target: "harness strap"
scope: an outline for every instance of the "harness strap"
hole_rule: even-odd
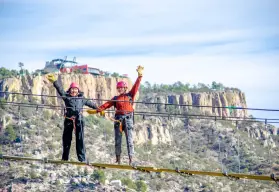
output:
[[[123,125],[122,121],[114,119],[115,118],[109,117],[110,120],[114,122],[118,122],[120,124],[119,129],[121,134],[123,130],[122,127],[122,123]]]
[[[76,135],[76,126],[75,122],[76,118],[75,116],[70,117],[64,116],[65,118],[73,121],[74,134],[75,133]]]

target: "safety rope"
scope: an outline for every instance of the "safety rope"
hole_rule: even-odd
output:
[[[171,106],[190,107],[203,108],[207,108],[226,109],[231,109],[232,107],[230,106],[218,106],[200,105],[196,105],[182,104],[166,103],[154,102],[150,102],[134,101],[133,103],[137,104],[152,105],[160,105]],[[27,95],[45,97],[64,98],[66,97],[64,96],[57,96],[40,94],[24,93],[14,92],[0,91],[0,93],[7,94],[12,94]],[[233,109],[236,110],[251,110],[264,111],[268,111],[279,112],[279,109],[271,109],[255,108],[237,107],[233,107]],[[124,102],[129,102],[131,101],[119,100],[101,99],[80,98],[78,96],[76,99],[81,99],[99,101],[105,101]]]
[[[185,115],[186,115],[190,118],[197,119],[203,119],[212,120],[216,118],[217,118],[218,121],[235,121],[235,119],[238,119],[238,121],[253,122],[262,122],[266,119],[265,118],[256,118],[230,117],[222,117],[211,115],[204,115],[186,114],[182,114],[158,112],[139,111],[135,111],[134,114],[135,115],[141,115],[157,117],[166,117],[168,118],[173,117],[185,119]],[[51,105],[47,105],[43,104],[41,105],[29,103],[13,102],[6,102],[6,101],[1,104],[6,105],[11,105],[27,107],[32,107],[30,108],[37,107],[46,109],[63,108],[61,109],[70,108],[68,107],[59,106]],[[279,124],[279,119],[267,119],[269,122],[270,123],[275,124]],[[116,112],[113,110],[105,110],[108,112]],[[88,109],[86,108],[77,108],[80,109]],[[125,112],[125,110],[123,110],[121,111]]]
[[[108,117],[111,121],[119,123],[119,128],[121,134],[123,131],[123,125],[122,121],[118,120],[115,119],[109,116]]]

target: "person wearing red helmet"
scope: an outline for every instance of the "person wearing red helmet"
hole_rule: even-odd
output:
[[[119,95],[112,98],[112,100],[107,102],[100,106],[97,110],[97,112],[101,112],[104,110],[113,106],[116,108],[115,117],[114,129],[115,131],[115,145],[116,163],[120,164],[121,147],[122,141],[122,130],[124,131],[126,138],[128,152],[129,158],[129,164],[131,164],[134,153],[133,136],[133,110],[134,112],[133,106],[133,102],[136,96],[138,89],[139,89],[143,71],[144,68],[142,66],[138,66],[137,71],[138,73],[138,77],[135,83],[132,88],[129,92],[127,91],[128,87],[127,83],[123,81],[118,82],[117,85],[117,90],[119,94]]]
[[[69,157],[70,150],[73,130],[74,130],[76,138],[76,151],[78,159],[81,163],[86,161],[85,153],[84,136],[84,121],[82,113],[83,106],[85,105],[93,109],[97,109],[97,105],[89,100],[84,98],[84,93],[80,91],[78,84],[74,82],[71,83],[67,91],[64,91],[62,87],[55,78],[53,74],[48,74],[47,79],[52,82],[58,93],[64,101],[66,108],[64,116],[65,117],[64,124],[64,129],[62,138],[63,142],[63,149],[62,160],[68,161]]]

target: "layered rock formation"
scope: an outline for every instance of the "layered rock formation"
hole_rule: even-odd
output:
[[[182,112],[186,112],[195,108],[202,112],[206,115],[216,115],[222,117],[247,117],[248,115],[247,110],[238,110],[232,109],[235,107],[241,107],[245,108],[247,107],[245,95],[244,93],[237,91],[228,91],[224,92],[192,92],[186,93],[179,95],[180,94],[174,95],[165,95],[163,96],[159,94],[151,94],[144,97],[143,100],[154,103],[152,102],[171,104],[175,104],[186,105],[184,106],[175,106]],[[164,105],[151,106],[158,111],[164,111],[167,106]],[[229,106],[233,107],[230,109],[226,108],[219,108],[222,107],[227,107]],[[196,106],[202,106],[200,107],[194,107]]]
[[[95,77],[89,74],[88,75],[82,74],[64,74],[58,76],[58,80],[65,90],[67,90],[71,82],[75,82],[79,84],[80,88],[84,93],[84,96],[87,98],[99,99],[104,100],[113,98],[116,94],[117,96],[116,83],[121,80],[127,81],[131,89],[132,83],[129,79],[113,78],[114,77],[106,78],[101,76]],[[0,81],[0,91],[14,92],[38,94],[39,95],[46,95],[57,96],[57,92],[53,86],[46,78],[46,76],[39,76],[32,78],[30,76],[26,76],[21,78],[11,78]],[[25,96],[30,100],[34,100],[39,103],[46,104],[58,105],[60,103],[58,98],[53,97],[49,97],[45,96],[41,97],[37,96]],[[6,97],[7,101],[18,101],[17,97],[14,95],[1,94],[2,97]],[[99,106],[104,101],[96,101]]]

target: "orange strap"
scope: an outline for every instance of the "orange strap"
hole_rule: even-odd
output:
[[[122,129],[122,121],[114,119],[114,118],[109,117],[110,120],[116,122],[120,123],[119,130],[120,128],[120,132],[121,134],[123,130]]]
[[[75,121],[76,117],[72,116],[71,118],[64,116],[65,118],[73,121],[74,134],[75,133],[76,135],[76,128]]]

